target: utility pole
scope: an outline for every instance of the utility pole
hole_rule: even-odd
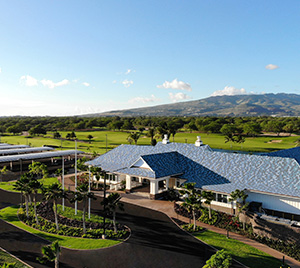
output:
[[[75,197],[78,197],[76,196],[77,188],[77,140],[75,140]],[[77,215],[77,199],[75,202],[75,215]]]
[[[64,180],[64,158],[62,155],[62,175],[61,173],[62,179],[62,188],[64,194],[64,183],[65,185]],[[63,196],[62,203],[62,208],[64,212],[65,209],[65,199]]]
[[[107,134],[105,134],[106,136],[106,153],[107,151]]]
[[[88,190],[90,194],[91,191],[91,172],[90,168],[91,170],[91,165],[89,165],[89,188]],[[88,207],[88,217],[90,220],[91,205],[91,198],[89,198]]]

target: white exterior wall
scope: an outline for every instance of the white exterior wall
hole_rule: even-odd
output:
[[[297,214],[300,215],[300,198],[294,198],[290,197],[278,196],[260,193],[247,192],[248,196],[246,200],[246,202],[256,201],[257,202],[262,202],[262,207],[268,209],[280,211],[289,213],[293,214]]]

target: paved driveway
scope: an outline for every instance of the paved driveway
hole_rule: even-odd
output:
[[[159,212],[129,204],[125,204],[125,213],[118,213],[117,220],[125,224],[131,228],[132,234],[130,238],[125,242],[119,245],[109,248],[98,250],[75,250],[63,249],[61,256],[61,267],[116,268],[116,267],[133,268],[152,267],[175,268],[202,267],[212,253],[208,247],[179,229],[168,217]],[[38,263],[35,258],[40,255],[40,248],[47,241],[29,234],[0,220],[0,246],[27,262],[34,267],[50,267]],[[10,204],[17,204],[20,199],[19,194],[5,192],[0,189],[0,209]],[[100,213],[99,199],[93,202],[93,213]]]

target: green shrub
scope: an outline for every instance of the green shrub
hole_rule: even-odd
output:
[[[213,255],[212,255],[210,259],[206,261],[206,265],[202,267],[205,268],[228,268],[231,266],[232,262],[232,258],[224,249],[219,251],[218,251]]]
[[[204,230],[204,228],[199,226],[196,226],[195,231],[194,231],[193,227],[194,229],[194,225],[192,224],[185,224],[187,225],[182,225],[181,228],[190,233],[194,233],[199,232]]]
[[[213,225],[217,222],[218,218],[218,213],[216,211],[212,210],[211,211],[211,219],[209,219],[209,212],[207,208],[202,208],[201,210],[200,208],[201,214],[201,215],[198,220],[204,223],[208,224]]]

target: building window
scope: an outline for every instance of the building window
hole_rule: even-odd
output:
[[[214,193],[215,200],[218,202],[227,203],[228,203],[228,196],[226,195],[220,194],[216,194]]]

